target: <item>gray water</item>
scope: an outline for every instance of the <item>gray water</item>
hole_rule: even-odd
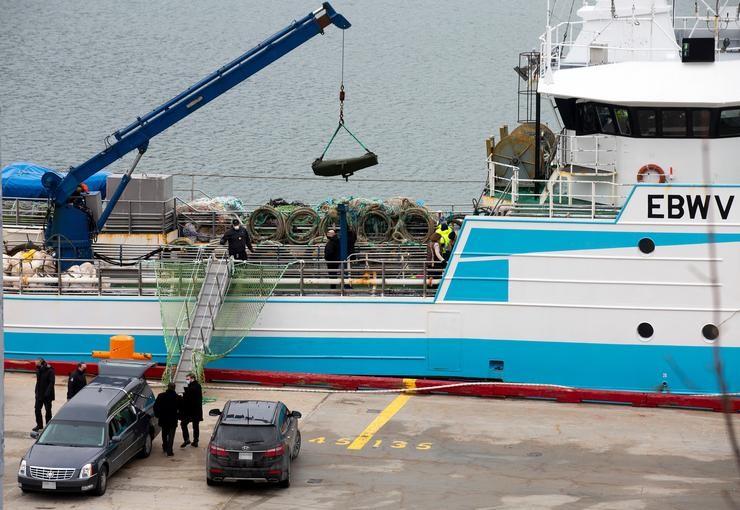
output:
[[[278,197],[315,203],[333,197],[375,197],[408,196],[431,204],[467,206],[479,195],[485,176],[484,138],[497,133],[501,124],[515,125],[518,53],[537,48],[537,38],[545,30],[545,0],[458,0],[453,2],[410,0],[336,1],[332,5],[354,25],[345,33],[345,124],[379,157],[380,165],[359,172],[347,182],[339,178],[314,179],[310,163],[321,154],[338,122],[338,91],[341,73],[342,31],[332,27],[152,140],[137,172],[177,174],[176,188],[191,188],[191,179],[183,174],[199,174],[194,186],[210,195],[234,195],[253,205]],[[105,136],[125,126],[280,29],[318,7],[320,1],[174,0],[98,0],[91,2],[64,0],[0,0],[0,167],[14,161],[30,161],[62,170],[81,163],[103,149]],[[363,152],[345,133],[332,147],[327,157],[359,155]],[[133,158],[129,156],[108,168],[124,172]]]

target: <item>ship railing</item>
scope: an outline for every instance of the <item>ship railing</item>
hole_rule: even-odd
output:
[[[45,199],[18,198],[12,197],[3,197],[2,202],[2,218],[4,227],[38,227],[43,226],[46,216],[49,202]]]
[[[120,200],[109,217],[103,229],[103,233],[165,233],[175,230],[177,223],[174,199],[162,201],[134,201]],[[40,228],[44,226],[48,208],[48,200],[44,198],[29,198],[3,197],[2,204],[3,226],[8,227],[35,227]],[[107,206],[107,201],[102,201],[102,207]]]
[[[564,67],[586,67],[610,62],[628,60],[653,61],[671,60],[680,58],[680,46],[676,41],[675,34],[668,34],[660,23],[654,23],[653,15],[619,17],[609,20],[607,26],[614,24],[622,24],[629,27],[642,23],[653,23],[657,30],[664,35],[666,40],[671,40],[673,44],[642,48],[631,46],[621,46],[596,42],[585,44],[576,42],[578,36],[584,29],[584,25],[588,22],[580,21],[565,21],[549,27],[540,37],[541,50],[540,70],[542,76],[547,76],[548,72],[556,71]],[[569,57],[570,53],[583,48],[583,58],[578,60]],[[593,39],[597,40],[604,28],[599,32],[593,32]]]
[[[291,265],[279,281],[273,295],[284,296],[356,295],[361,296],[432,296],[441,276],[440,268],[431,268],[426,261],[416,253],[407,257],[377,258],[356,254],[347,261],[338,263],[336,268],[328,266],[325,260],[303,260]],[[173,282],[168,282],[166,276],[158,275],[156,265],[145,261],[140,261],[128,266],[111,265],[102,261],[76,260],[64,259],[84,267],[81,272],[48,270],[35,266],[31,260],[22,260],[11,270],[3,276],[3,292],[7,294],[42,295],[153,296],[158,295],[157,285],[177,284],[178,288],[196,287],[203,277],[200,271],[192,271],[193,261],[183,261],[185,268],[191,268],[190,272],[172,272],[180,275],[188,273],[191,282],[174,281],[183,276],[173,276]],[[254,263],[276,266],[285,262],[265,259]],[[234,283],[255,284],[259,281],[234,279]],[[181,316],[178,320],[178,328],[185,325],[187,318]],[[183,294],[183,299],[190,299]]]
[[[511,203],[516,203],[519,198],[519,185],[521,181],[520,177],[522,169],[516,165],[498,162],[493,160],[493,155],[489,155],[487,159],[487,164],[488,174],[486,191],[493,197],[499,196],[499,199],[493,209],[500,208],[501,198],[507,196]]]
[[[554,169],[549,179],[538,179],[522,178],[517,171],[510,176],[499,176],[495,178],[498,188],[494,188],[496,203],[491,214],[519,216],[560,217],[575,217],[593,219],[613,218],[618,214],[629,193],[634,187],[630,184],[620,184],[615,182],[614,175],[585,168],[579,169]],[[603,180],[606,175],[609,179]]]
[[[165,201],[119,200],[103,228],[103,233],[124,233],[128,234],[147,233],[158,233],[165,234],[177,229],[177,219],[175,199],[163,200]],[[103,201],[103,208],[107,207],[107,201]]]
[[[715,41],[715,53],[718,59],[723,54],[736,54],[740,52],[740,5],[734,7],[727,5],[720,9],[719,17],[714,15],[716,5],[710,6],[703,0],[702,2],[706,8],[707,15],[698,15],[698,4],[694,4],[696,9],[692,16],[676,16],[673,21],[677,40],[694,37],[713,37]]]
[[[576,172],[583,168],[587,168],[594,173],[606,176],[612,176],[616,174],[616,157],[617,153],[615,137],[603,134],[581,135],[576,135],[564,129],[558,136],[558,143],[559,147],[556,157],[557,167],[567,169],[572,172]]]
[[[101,258],[105,258],[111,263],[119,265],[132,264],[141,259],[158,260],[193,261],[197,259],[200,251],[205,258],[214,253],[218,256],[225,256],[225,248],[217,243],[189,245],[168,245],[156,246],[136,244],[119,244],[95,243],[94,252]],[[324,244],[302,245],[291,245],[268,242],[254,245],[255,253],[249,255],[250,261],[276,261],[281,263],[292,262],[296,260],[324,260]],[[423,243],[376,243],[358,242],[356,248],[360,255],[375,258],[424,258],[426,247]]]

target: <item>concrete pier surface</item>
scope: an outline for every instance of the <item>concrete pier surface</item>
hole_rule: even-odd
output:
[[[346,393],[261,390],[252,386],[222,385],[204,390],[213,403],[206,403],[199,448],[177,448],[182,440],[178,429],[174,458],[163,455],[158,436],[151,458],[134,460],[111,477],[105,496],[22,493],[16,483],[18,463],[33,441],[28,434],[33,426],[33,374],[9,373],[5,377],[5,439],[4,508],[13,510],[38,509],[241,509],[446,509],[547,510],[551,509],[628,510],[657,509],[729,509],[740,503],[740,477],[731,451],[723,415],[716,412],[639,408],[594,404],[566,404],[529,400],[509,400],[415,394],[400,396],[396,393]],[[228,399],[283,400],[291,410],[301,410],[302,451],[292,468],[292,487],[285,489],[259,484],[207,487],[205,481],[205,453],[216,418],[207,416],[208,409],[221,408]],[[63,405],[66,388],[59,384],[54,409]],[[731,416],[738,434],[737,415]]]

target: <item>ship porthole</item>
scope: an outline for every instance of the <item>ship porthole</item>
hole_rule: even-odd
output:
[[[719,330],[717,326],[713,324],[706,324],[702,329],[702,334],[705,339],[711,342],[717,339],[719,335]]]
[[[654,329],[651,324],[644,322],[638,325],[637,330],[638,333],[642,339],[648,339],[652,337],[654,333]]]
[[[655,249],[655,244],[653,240],[649,238],[641,238],[638,243],[638,247],[642,253],[647,254],[652,253]]]

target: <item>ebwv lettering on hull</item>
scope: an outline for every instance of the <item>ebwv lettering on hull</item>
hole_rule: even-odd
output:
[[[711,208],[715,208],[723,221],[728,218],[735,199],[734,195],[723,197],[716,195],[688,195],[669,194],[665,195],[649,194],[647,198],[647,217],[653,219],[658,218],[681,219],[687,216],[691,219],[699,218],[707,219]]]

